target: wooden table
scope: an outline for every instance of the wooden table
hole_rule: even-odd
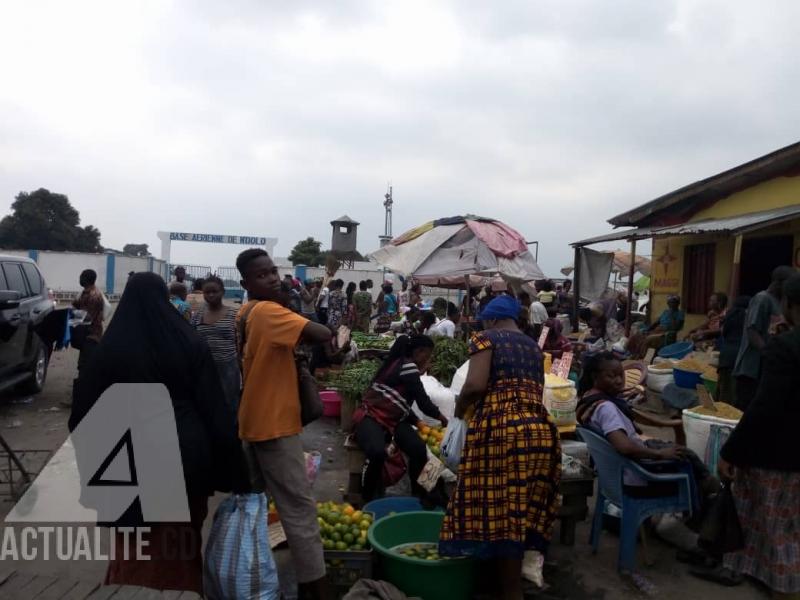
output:
[[[102,585],[98,582],[81,581],[76,579],[41,576],[23,573],[9,568],[4,568],[0,563],[0,599],[5,600],[172,600],[201,600],[201,596],[194,592],[174,590],[164,591],[136,586]]]
[[[560,543],[569,546],[573,546],[575,542],[575,531],[577,522],[585,520],[588,514],[588,498],[594,495],[594,477],[581,477],[583,478],[562,479],[559,485],[559,492],[562,496],[562,504],[557,515],[561,522],[560,531]]]

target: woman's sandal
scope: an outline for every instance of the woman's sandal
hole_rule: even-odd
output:
[[[734,587],[739,585],[743,582],[743,578],[741,574],[735,573],[729,569],[722,567],[710,568],[696,567],[689,570],[690,574],[704,580],[713,582],[728,587]]]

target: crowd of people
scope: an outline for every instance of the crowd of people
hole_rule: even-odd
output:
[[[386,281],[374,299],[371,280],[345,285],[343,280],[304,283],[280,273],[265,251],[251,248],[236,259],[248,300],[239,310],[224,303],[225,285],[216,275],[194,281],[190,295],[182,272],[169,285],[152,273],[132,274],[109,328],[103,333],[104,299],[90,270],[80,274],[84,291],[74,304],[94,320],[81,354],[70,426],[74,428],[110,384],[132,381],[160,382],[167,386],[175,409],[192,522],[155,524],[152,536],[163,540],[189,533],[198,552],[189,561],[161,555],[146,564],[117,556],[110,564],[106,582],[202,591],[201,530],[214,491],[269,491],[277,506],[290,547],[301,598],[329,598],[315,504],[305,470],[296,357],[297,346],[313,347],[317,360],[331,360],[336,354],[335,333],[342,325],[356,331],[394,331],[400,334],[353,416],[355,437],[368,458],[363,489],[365,502],[383,494],[387,464],[407,457],[413,492],[428,506],[446,509],[440,544],[442,556],[472,556],[494,561],[503,598],[521,598],[521,566],[525,551],[546,551],[556,513],[561,462],[559,434],[542,403],[545,351],[556,359],[573,348],[556,315],[573,304],[568,283],[557,287],[546,281],[516,295],[500,280],[482,290],[471,290],[459,307],[449,302],[440,318],[423,302],[421,286],[404,280],[399,293]],[[700,347],[719,347],[720,396],[730,396],[746,413],[722,450],[718,475],[732,487],[745,539],[743,547],[705,576],[730,586],[741,572],[759,578],[779,596],[800,592],[800,517],[796,504],[800,494],[800,466],[785,449],[797,407],[793,400],[800,371],[800,276],[787,266],[775,270],[770,287],[751,299],[739,296],[729,308],[727,295],[717,291],[710,299],[705,321],[682,335]],[[578,423],[601,433],[618,452],[633,459],[664,459],[692,474],[708,506],[720,489],[720,481],[694,453],[669,441],[644,439],[623,393],[624,373],[617,353],[603,352],[585,356],[579,388]],[[420,377],[429,369],[435,335],[455,337],[466,322],[471,333],[469,371],[454,412],[469,423],[455,491],[448,496],[441,483],[429,491],[416,481],[427,460],[427,448],[415,431],[414,406],[443,425],[449,423],[426,393]],[[686,317],[676,296],[650,328],[643,331],[644,347],[658,347],[682,334]],[[619,303],[610,297],[592,304],[581,313],[592,333],[602,337],[619,316]],[[624,483],[631,496],[665,493],[627,474]],[[120,522],[142,524],[134,506]]]

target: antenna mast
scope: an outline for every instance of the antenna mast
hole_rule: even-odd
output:
[[[388,191],[384,196],[384,200],[383,205],[385,209],[385,227],[384,234],[379,236],[381,248],[385,245],[390,242],[393,236],[392,233],[392,211],[393,203],[392,186],[388,185]]]

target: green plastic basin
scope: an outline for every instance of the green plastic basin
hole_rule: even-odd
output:
[[[472,597],[475,575],[475,561],[470,558],[461,558],[450,560],[428,561],[405,556],[392,552],[393,548],[401,545],[415,543],[437,543],[445,514],[437,512],[420,511],[387,516],[373,523],[368,532],[369,541],[375,551],[380,557],[382,578],[396,586],[407,595],[420,597],[424,600],[468,600]]]

